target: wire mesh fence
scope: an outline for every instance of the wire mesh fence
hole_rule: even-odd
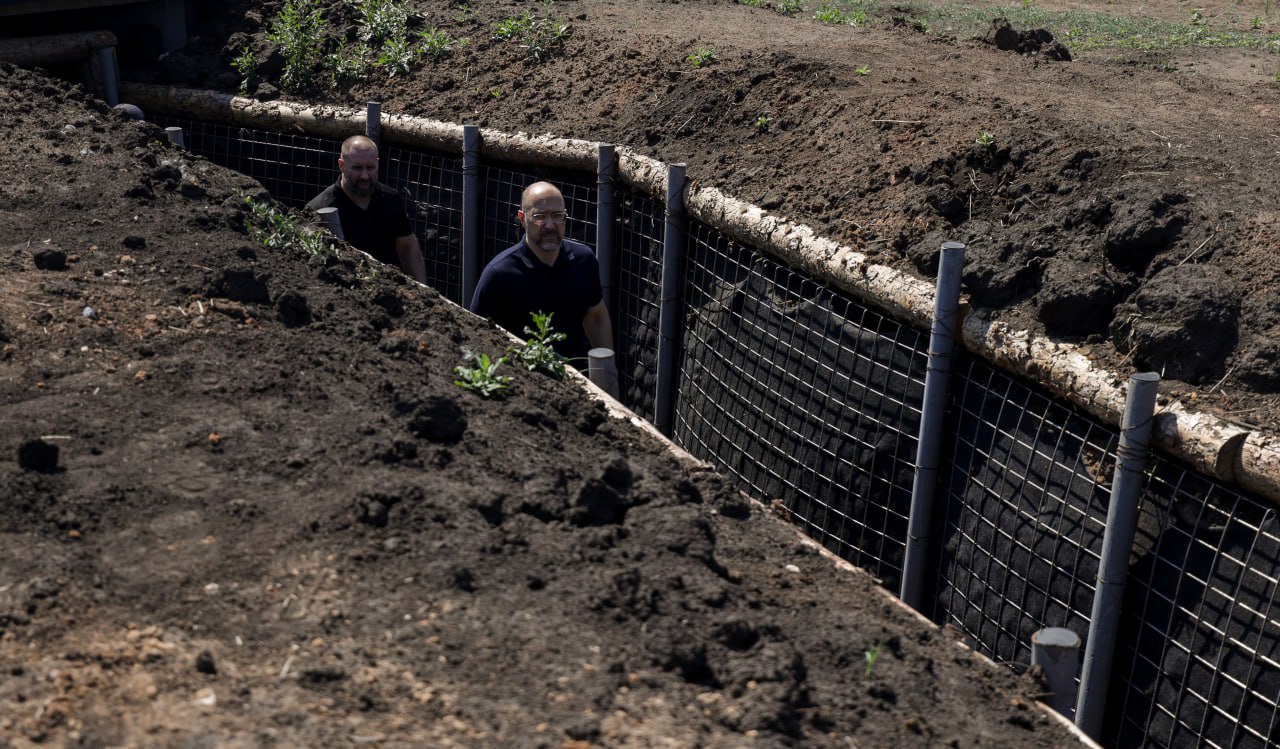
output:
[[[1250,748],[1280,746],[1280,612],[1275,605],[1280,577],[1280,540],[1275,507],[1242,495],[1157,455],[1143,497],[1115,657],[1115,667],[1105,731],[1111,746]]]
[[[833,552],[866,568],[894,590],[901,575],[929,334],[904,325],[700,224],[691,221],[682,271],[684,295],[673,439],[696,455],[713,463],[764,502],[777,501],[795,523]],[[1044,626],[1066,627],[1087,636],[1118,440],[1118,432],[985,363],[962,353],[957,359],[939,481],[930,616],[959,628],[977,650],[1016,667],[1029,661],[1030,634]],[[1112,673],[1104,738],[1116,747],[1263,747],[1280,745],[1280,619],[1274,606],[1280,574],[1280,540],[1275,509],[1157,456],[1149,472]],[[613,233],[616,240],[614,321],[621,400],[643,416],[654,417],[658,362],[665,208],[659,198],[619,189]],[[337,179],[335,140],[166,118],[160,124],[183,126],[190,150],[259,180],[274,196],[298,207]],[[394,147],[385,149],[383,179],[409,195],[432,282],[451,300],[462,302],[462,159]],[[481,265],[523,235],[515,217],[522,188],[536,179],[551,179],[563,188],[570,217],[568,236],[596,246],[595,176],[485,163],[480,243]]]
[[[673,435],[679,443],[750,487],[755,497],[781,503],[797,523],[822,544],[895,587],[901,575],[926,361],[927,337],[730,240],[713,228],[695,224],[690,232],[684,277],[687,318]]]
[[[1110,480],[1119,433],[1113,428],[1104,427],[971,356],[957,356],[948,428],[951,444],[939,478],[937,545],[938,555],[934,618],[957,626],[978,650],[1000,662],[1029,664],[1031,634],[1044,627],[1065,627],[1086,638],[1105,525]]]

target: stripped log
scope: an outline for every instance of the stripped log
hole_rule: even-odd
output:
[[[101,30],[22,38],[0,39],[0,59],[22,66],[45,65],[57,65],[81,62],[89,58],[99,49],[117,46],[117,37],[110,31]]]
[[[815,235],[812,229],[690,181],[685,199],[690,215],[742,243],[765,251],[784,263],[926,329],[932,321],[934,284],[882,265],[870,263],[866,254]],[[1124,405],[1126,377],[1096,367],[1077,347],[1041,337],[977,315],[966,315],[960,325],[964,347],[1003,369],[1025,377],[1111,426],[1119,426]],[[1225,420],[1171,403],[1161,408],[1152,434],[1161,448],[1208,475],[1280,503],[1280,436],[1253,431]],[[364,131],[364,111],[283,102],[263,102],[222,93],[139,84],[122,85],[122,99],[152,111],[216,122],[339,139]],[[594,172],[597,142],[507,133],[482,129],[482,155],[519,163]],[[404,115],[392,115],[382,118],[383,141],[455,153],[462,151],[462,126]],[[667,164],[619,147],[619,173],[623,182],[644,193],[666,195]]]

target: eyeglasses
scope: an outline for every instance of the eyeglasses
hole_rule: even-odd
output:
[[[560,211],[556,212],[537,212],[525,215],[537,224],[545,224],[548,220],[557,225],[565,223],[567,216],[566,212]]]

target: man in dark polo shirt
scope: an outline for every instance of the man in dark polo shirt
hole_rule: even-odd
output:
[[[337,183],[327,188],[308,203],[307,208],[313,211],[332,206],[338,209],[344,239],[352,245],[368,253],[379,261],[398,266],[418,282],[426,283],[425,265],[418,241],[407,215],[404,200],[391,188],[377,181],[378,167],[378,152],[376,144],[365,136],[356,135],[348,138],[342,143],[338,165],[341,175]]]
[[[532,313],[552,313],[552,327],[566,335],[568,339],[556,343],[555,348],[580,370],[586,369],[589,348],[613,348],[613,336],[610,316],[603,300],[598,263],[593,251],[585,244],[565,238],[566,211],[564,199],[559,189],[547,182],[538,182],[528,186],[523,192],[517,217],[525,229],[525,236],[519,243],[499,254],[486,266],[478,282],[470,307],[474,313],[487,317],[516,335],[524,337],[524,327],[533,327]]]

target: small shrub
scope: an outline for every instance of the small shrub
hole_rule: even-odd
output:
[[[686,61],[694,68],[698,68],[712,64],[717,60],[717,53],[712,49],[700,47],[686,57]]]
[[[803,5],[802,0],[777,0],[774,4],[774,10],[780,14],[787,15],[793,15],[803,11]]]
[[[278,209],[271,202],[258,202],[247,196],[243,198],[251,210],[245,228],[252,238],[270,249],[300,251],[313,258],[324,260],[338,256],[337,248],[325,232],[300,225],[291,215]]]
[[[432,27],[419,33],[420,45],[419,50],[422,55],[434,61],[438,61],[449,55],[455,46],[464,46],[468,43],[466,39],[453,39],[445,32],[436,27]]]
[[[567,335],[554,329],[551,324],[552,313],[532,313],[533,327],[527,326],[523,329],[527,342],[523,347],[509,349],[508,354],[514,362],[531,371],[539,371],[558,379],[563,379],[565,375],[565,358],[554,349],[554,343],[568,339]]]
[[[493,398],[508,387],[512,377],[497,374],[498,369],[508,360],[505,356],[493,360],[486,354],[467,351],[464,355],[467,362],[471,362],[474,366],[458,365],[454,370],[454,374],[459,378],[454,381],[455,385],[485,398]]]
[[[257,78],[257,61],[251,49],[247,46],[230,62],[231,66],[242,77],[239,89],[241,93],[246,93]]]
[[[976,138],[975,143],[981,147],[988,148],[994,145],[995,141],[995,136],[991,133],[987,131],[979,131]]]
[[[323,51],[325,19],[315,0],[287,0],[279,15],[275,18],[267,35],[270,40],[278,45],[285,62],[279,83],[282,90],[291,93],[304,92],[313,85],[315,71],[324,58]]]
[[[514,40],[525,52],[527,58],[539,62],[543,61],[562,49],[565,41],[571,34],[571,27],[551,15],[552,4],[548,2],[543,5],[545,15],[540,17],[527,10],[520,17],[509,17],[494,25],[493,37],[504,40]]]

